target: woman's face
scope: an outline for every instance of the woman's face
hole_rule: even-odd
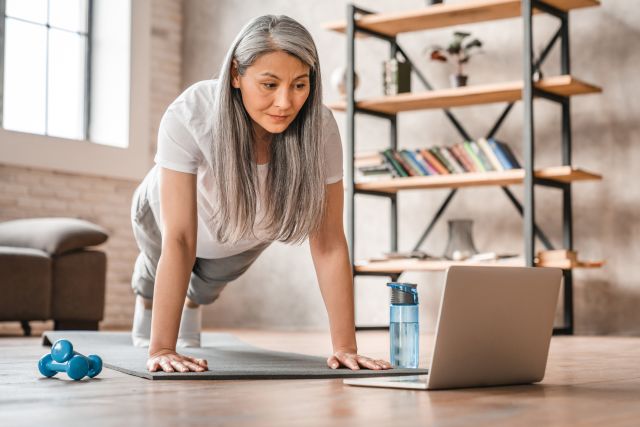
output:
[[[295,118],[305,102],[310,92],[310,86],[309,67],[297,58],[282,51],[278,51],[262,55],[250,66],[246,70],[244,75],[239,75],[234,65],[232,72],[232,87],[240,89],[243,102],[249,116],[253,119],[255,128],[259,137],[266,137],[265,131],[271,133],[282,133]]]

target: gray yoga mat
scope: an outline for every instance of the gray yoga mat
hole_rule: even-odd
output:
[[[357,377],[411,375],[426,374],[427,369],[416,369],[398,368],[376,371],[362,368],[356,371],[346,368],[331,369],[326,364],[326,357],[314,356],[261,349],[246,343],[229,333],[202,333],[202,348],[190,348],[180,349],[180,353],[208,360],[209,371],[181,373],[148,372],[145,366],[147,355],[147,349],[134,347],[131,342],[130,333],[126,332],[51,331],[43,332],[43,345],[50,345],[58,339],[68,339],[74,345],[74,350],[84,355],[97,354],[102,358],[105,367],[138,377],[155,380],[204,379],[222,380],[245,379],[318,379]]]

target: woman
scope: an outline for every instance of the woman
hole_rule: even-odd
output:
[[[135,346],[149,346],[148,371],[204,371],[208,362],[176,353],[176,347],[200,346],[200,306],[215,301],[225,285],[243,273],[272,241],[299,243],[309,238],[312,257],[329,319],[334,353],[326,360],[329,367],[387,369],[392,367],[387,361],[373,359],[357,354],[354,323],[352,273],[342,224],[343,210],[342,157],[339,133],[331,112],[322,105],[320,68],[314,42],[306,29],[290,17],[269,15],[254,19],[243,28],[226,55],[218,79],[199,82],[186,89],[167,109],[160,124],[155,165],[135,192],[132,207],[133,230],[140,250],[132,278],[132,287],[137,295],[132,336]]]

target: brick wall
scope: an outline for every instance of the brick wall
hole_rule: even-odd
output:
[[[14,219],[53,216],[64,216],[84,219],[100,225],[108,230],[111,238],[100,248],[106,252],[108,261],[105,318],[101,324],[102,328],[116,329],[130,327],[133,309],[133,296],[130,286],[131,273],[138,251],[132,234],[129,216],[132,193],[139,182],[135,181],[88,176],[0,164],[0,221]],[[167,105],[181,92],[181,79],[182,0],[152,0],[151,71],[150,130],[150,150],[154,152],[158,124]],[[19,333],[20,329],[17,322],[0,323],[0,334]],[[52,327],[51,322],[33,322],[34,333]]]

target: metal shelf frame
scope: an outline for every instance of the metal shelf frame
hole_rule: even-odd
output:
[[[540,0],[522,0],[523,48],[522,64],[524,85],[522,99],[524,113],[523,122],[523,152],[525,176],[523,202],[519,201],[507,186],[500,187],[523,218],[524,255],[527,266],[534,266],[536,236],[546,249],[554,249],[554,245],[535,221],[535,185],[551,186],[547,181],[534,178],[534,117],[533,98],[537,96],[559,104],[562,110],[562,127],[561,160],[563,165],[571,165],[572,144],[571,129],[570,98],[566,96],[559,96],[534,87],[534,76],[541,66],[556,43],[560,42],[560,64],[562,75],[570,74],[569,27],[568,12],[560,10]],[[390,251],[398,251],[398,215],[397,194],[380,192],[356,190],[354,177],[355,163],[355,123],[356,113],[369,115],[390,121],[390,148],[397,149],[398,141],[397,114],[385,114],[357,107],[355,97],[355,49],[356,33],[360,32],[389,42],[390,58],[395,58],[399,55],[410,64],[413,73],[427,90],[435,90],[398,43],[396,37],[374,32],[358,26],[357,17],[374,13],[348,3],[346,36],[347,40],[346,117],[346,149],[350,159],[345,172],[347,197],[345,207],[347,211],[346,232],[355,286],[355,277],[361,275],[376,275],[376,273],[359,273],[355,271],[355,195],[364,194],[388,198],[390,202]],[[550,39],[538,58],[534,57],[532,18],[534,8],[556,17],[559,22],[559,28]],[[553,187],[562,191],[562,248],[573,250],[573,224],[571,183],[554,183]],[[564,271],[563,296],[563,326],[554,328],[554,334],[572,335],[574,331],[573,277],[571,268]],[[419,249],[431,232],[459,189],[451,189],[412,249]],[[463,139],[473,140],[462,124],[449,109],[442,109],[446,117]],[[514,102],[509,102],[485,136],[489,138],[495,135],[512,109]],[[388,329],[388,326],[356,326],[356,330]],[[400,274],[383,274],[396,282]]]

